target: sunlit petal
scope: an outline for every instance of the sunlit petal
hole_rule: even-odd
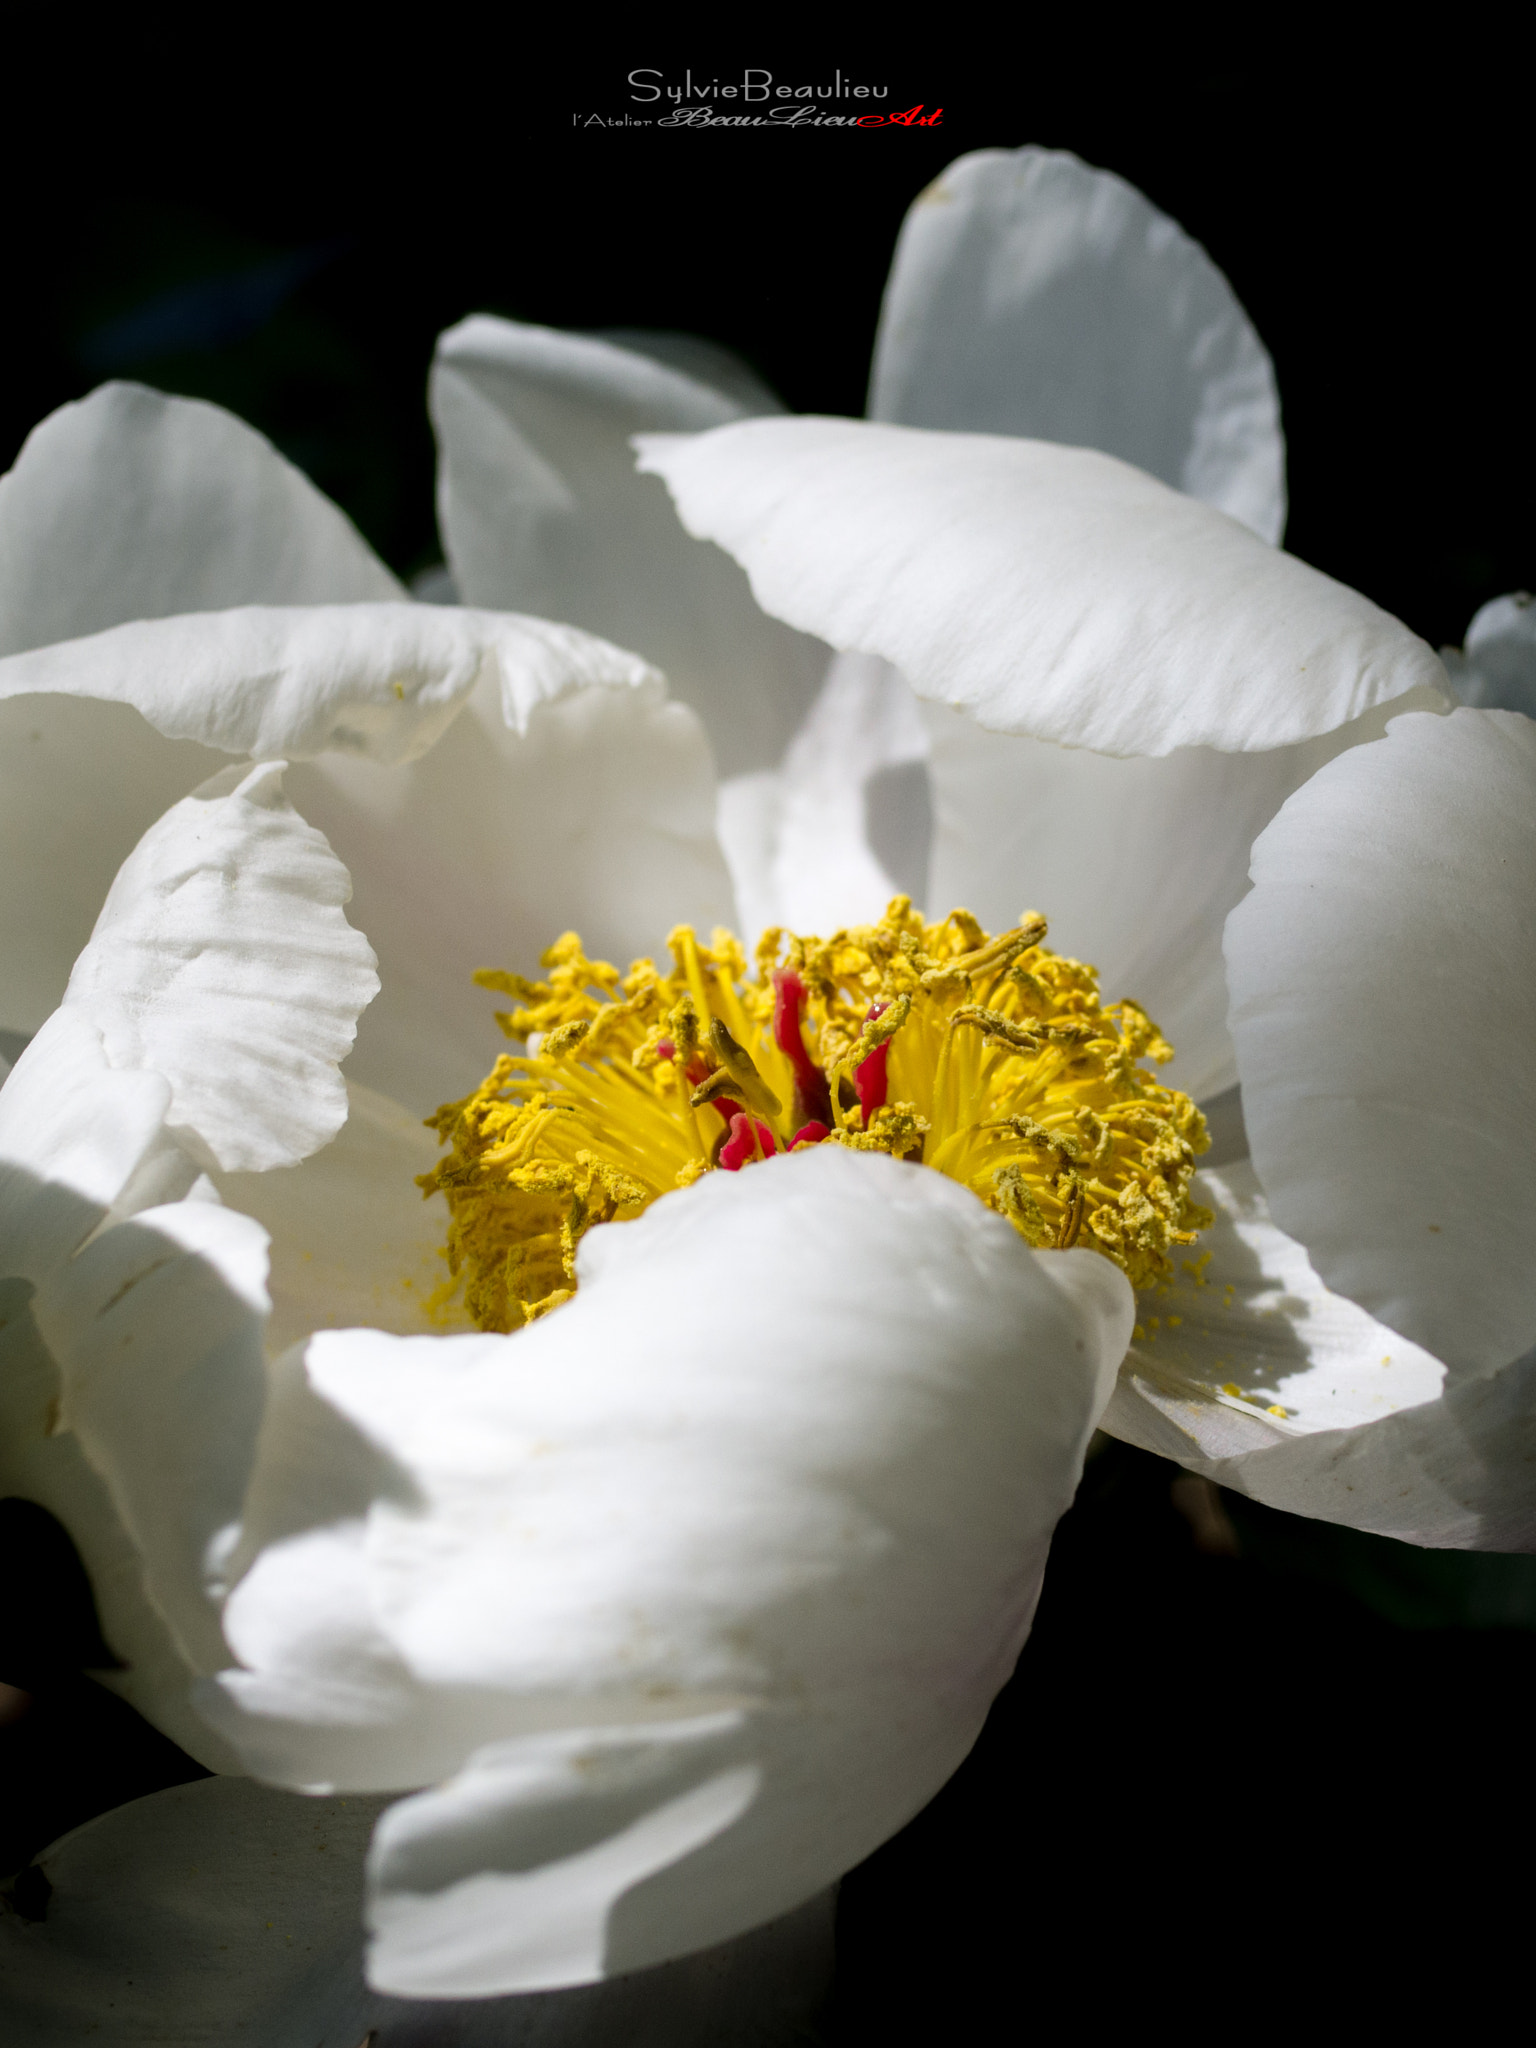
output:
[[[228,768],[157,821],[119,872],[64,997],[102,1031],[108,1062],[118,1070],[150,1069],[171,1082],[168,1129],[203,1165],[251,1169],[290,1165],[332,1138],[347,1113],[338,1065],[351,1046],[358,1016],[379,989],[371,948],[343,915],[350,879],[320,833],[299,817],[282,793],[282,763]]]
[[[1422,683],[1444,687],[1444,668],[1429,648],[1365,598],[1267,545],[1241,524],[1106,454],[1018,439],[809,418],[744,421],[695,436],[640,436],[640,467],[665,477],[690,532],[716,541],[744,565],[763,608],[842,649],[884,656],[923,697],[969,711],[982,726],[1114,754],[1165,754],[1187,745],[1256,752],[1318,736]]]
[[[1441,719],[1414,715],[1392,722],[1385,740],[1344,753],[1290,798],[1254,848],[1254,890],[1228,919],[1226,948],[1235,1041],[1252,1155],[1278,1224],[1304,1244],[1322,1280],[1460,1372],[1506,1365],[1536,1342],[1536,1072],[1529,1051],[1536,1000],[1536,952],[1529,909],[1536,886],[1536,725],[1517,714],[1460,709]]]
[[[1272,363],[1230,286],[1199,244],[1125,181],[1060,150],[975,151],[952,164],[916,199],[903,224],[881,314],[869,416],[915,426],[1013,435],[1104,450],[1241,520],[1270,542],[1279,542],[1285,518],[1284,449]]]
[[[341,603],[401,598],[405,593],[341,511],[259,433],[220,407],[118,381],[58,409],[32,430],[11,472],[0,481],[0,655],[79,638],[128,621],[242,606]]]
[[[1129,1328],[1129,1290],[1111,1265],[1087,1252],[1043,1258],[944,1176],[829,1149],[706,1181],[583,1243],[581,1292],[515,1338],[402,1339],[355,1331],[312,1339],[307,1369],[315,1390],[372,1441],[375,1497],[327,1530],[318,1516],[265,1549],[232,1598],[227,1625],[248,1672],[222,1680],[224,1730],[265,1758],[303,1765],[305,1719],[332,1756],[339,1697],[376,1753],[386,1724],[439,1777],[442,1731],[457,1725],[464,1747],[459,1778],[392,1814],[376,1845],[374,1980],[398,1991],[442,1989],[437,1941],[450,1886],[459,1899],[453,1980],[486,1991],[593,1977],[721,1940],[813,1894],[914,1812],[964,1755],[1026,1632],[1048,1541]],[[336,1630],[287,1623],[296,1578],[284,1558],[327,1566],[335,1606],[351,1574],[356,1651],[337,1669]],[[435,1701],[430,1743],[408,1729],[424,1687]],[[289,1432],[288,1494],[301,1493],[302,1439]],[[334,1676],[304,1680],[317,1655]]]

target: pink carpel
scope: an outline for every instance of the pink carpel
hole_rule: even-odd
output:
[[[829,1125],[832,1114],[830,1088],[825,1074],[811,1057],[804,1043],[802,1023],[807,991],[796,969],[784,968],[772,974],[775,998],[772,1030],[776,1045],[789,1061],[795,1077],[794,1111],[799,1117]]]
[[[737,1171],[758,1157],[758,1149],[753,1136],[754,1125],[763,1158],[774,1155],[777,1149],[772,1133],[760,1120],[750,1118],[745,1112],[738,1111],[730,1118],[730,1135],[721,1147],[717,1157],[717,1165],[729,1171]]]
[[[878,1047],[861,1062],[854,1072],[853,1079],[866,1130],[874,1112],[886,1105],[888,1090],[887,1065],[890,1047],[889,1041]],[[882,1002],[871,1006],[865,1022],[875,1021],[889,1005]]]

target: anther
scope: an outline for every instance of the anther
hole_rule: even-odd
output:
[[[1058,1229],[1055,1248],[1064,1250],[1074,1248],[1082,1228],[1086,1204],[1086,1192],[1080,1178],[1072,1172],[1064,1172],[1058,1177],[1057,1191],[1066,1204]]]
[[[698,1107],[713,1100],[727,1089],[751,1110],[764,1117],[775,1118],[781,1114],[782,1104],[762,1079],[749,1054],[741,1047],[721,1020],[712,1017],[709,1033],[711,1047],[721,1065],[695,1089],[691,1099],[693,1107]]]
[[[1040,1050],[1047,1036],[1045,1028],[1020,1023],[995,1010],[975,1003],[958,1007],[949,1020],[952,1028],[967,1024],[983,1031],[983,1044],[1016,1051],[1034,1053]]]
[[[1002,971],[1012,964],[1019,954],[1043,942],[1048,929],[1046,920],[1039,912],[1025,912],[1020,925],[970,952],[957,956],[948,964],[968,974],[974,975],[987,970]]]

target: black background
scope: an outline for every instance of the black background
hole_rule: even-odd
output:
[[[49,409],[114,373],[220,401],[262,428],[346,508],[393,567],[408,575],[437,559],[424,382],[435,333],[478,308],[561,326],[650,325],[703,333],[737,348],[797,410],[859,412],[882,283],[904,207],[945,162],[969,148],[1043,142],[1120,172],[1200,239],[1231,280],[1275,358],[1289,439],[1293,550],[1385,604],[1435,643],[1458,640],[1478,603],[1536,580],[1532,501],[1528,47],[1485,46],[1453,27],[1433,43],[1349,53],[1280,25],[1262,55],[1215,34],[1183,47],[1100,20],[1051,43],[1022,15],[997,45],[953,33],[899,46],[865,29],[801,43],[567,36],[562,50],[444,13],[392,44],[377,22],[333,43],[300,17],[252,17],[218,50],[154,26],[53,42],[18,67],[8,130],[0,460]],[[979,2040],[1128,2024],[1213,2034],[1385,2029],[1406,2019],[1486,2034],[1528,1943],[1534,1584],[1524,1564],[1435,1557],[1231,1504],[1231,1542],[1178,1505],[1172,1469],[1113,1445],[1096,1458],[1055,1551],[1037,1632],[972,1761],[932,1809],[845,1885],[837,2040]],[[10,1732],[14,1861],[95,1805],[176,1775],[175,1759],[102,1718],[44,1649],[12,1677],[40,1685],[34,1712]],[[762,133],[573,126],[571,116],[644,114],[623,81],[635,65],[726,79],[750,62],[793,84],[844,73],[891,85],[890,105],[944,110],[934,128]],[[10,1584],[31,1568],[13,1544]]]
[[[1436,644],[1455,641],[1485,598],[1536,581],[1531,374],[1528,50],[1461,43],[1360,55],[1288,46],[1246,59],[1210,38],[1183,50],[1111,29],[1048,45],[1028,26],[1002,49],[896,46],[843,34],[788,49],[732,38],[689,48],[636,32],[612,52],[531,50],[510,30],[467,34],[442,21],[420,50],[342,52],[292,28],[173,84],[138,46],[92,50],[64,117],[51,100],[13,109],[0,459],[45,412],[112,373],[219,400],[259,426],[345,506],[390,564],[407,575],[436,558],[424,385],[434,335],[469,310],[491,310],[556,326],[652,325],[706,334],[741,351],[797,411],[860,412],[880,294],[901,214],[920,188],[961,151],[1037,141],[1122,173],[1200,239],[1233,283],[1276,360],[1289,442],[1293,550],[1395,611]],[[656,114],[625,82],[631,68],[728,80],[750,63],[789,83],[830,81],[835,69],[891,88],[882,106],[943,110],[937,127],[783,132],[589,127],[587,117]]]

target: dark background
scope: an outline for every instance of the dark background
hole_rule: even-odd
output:
[[[471,309],[564,326],[652,325],[702,333],[737,348],[797,410],[859,412],[882,283],[903,209],[962,150],[1039,141],[1121,172],[1202,241],[1235,286],[1276,360],[1289,440],[1293,550],[1385,604],[1435,643],[1458,641],[1477,604],[1536,579],[1531,410],[1529,48],[1472,46],[1469,32],[1352,58],[1276,30],[1278,47],[1252,57],[1217,39],[1181,50],[1095,22],[1078,43],[1046,46],[1025,16],[1007,47],[872,45],[868,36],[664,47],[638,31],[612,57],[570,44],[561,59],[448,15],[421,24],[413,47],[321,48],[314,25],[265,15],[187,81],[160,32],[37,56],[8,124],[0,461],[49,409],[115,375],[217,400],[262,429],[336,499],[402,575],[437,560],[424,384],[434,335]],[[1058,1538],[1036,1634],[973,1759],[931,1809],[844,1885],[836,2040],[970,2041],[1128,2024],[1218,2034],[1440,2026],[1488,2035],[1528,1953],[1536,1578],[1526,1561],[1432,1555],[1204,1495],[1155,1459],[1107,1446]],[[11,1788],[0,1867],[12,1868],[67,1824],[188,1768],[78,1673],[90,1629],[52,1539],[23,1515],[1,1528],[19,1659],[0,1676],[37,1689],[33,1708],[0,1739]],[[573,127],[570,115],[642,113],[623,80],[640,63],[678,74],[726,77],[751,62],[792,83],[847,71],[943,117],[930,129],[740,133]]]
[[[142,46],[54,56],[72,83],[67,120],[21,105],[11,128],[0,460],[50,408],[115,375],[217,400],[258,426],[348,510],[385,559],[407,576],[437,558],[424,384],[435,334],[470,310],[488,310],[555,326],[651,325],[706,334],[739,350],[797,411],[860,412],[880,294],[900,218],[917,191],[962,150],[1038,141],[1120,172],[1200,239],[1231,280],[1275,358],[1289,437],[1293,550],[1391,608],[1436,644],[1455,641],[1485,598],[1536,582],[1531,375],[1528,49],[1452,43],[1344,60],[1338,50],[1284,48],[1246,59],[1211,41],[1183,51],[1114,30],[1046,47],[1031,28],[1006,50],[889,47],[839,34],[795,49],[759,42],[686,48],[636,32],[614,56],[529,54],[513,34],[458,32],[445,20],[419,51],[317,51],[311,30],[275,34],[190,87],[157,76]],[[574,127],[571,116],[656,114],[624,81],[634,66],[729,79],[750,62],[791,83],[846,74],[891,86],[883,106],[943,109],[935,128],[745,132]]]

